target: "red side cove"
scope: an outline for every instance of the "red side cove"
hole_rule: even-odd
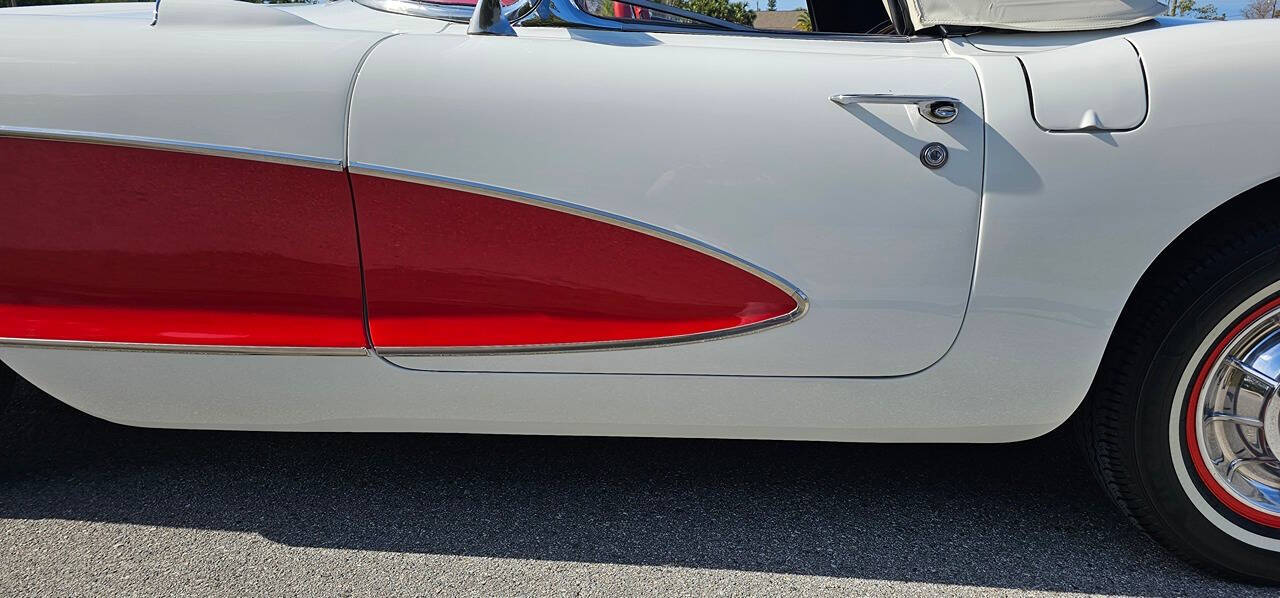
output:
[[[1,138],[0,151],[0,337],[206,345],[364,347],[358,258],[349,188],[343,172],[166,151],[55,141]]]
[[[793,296],[754,274],[722,260],[672,242],[613,224],[547,208],[455,190],[362,175],[352,175],[360,226],[372,341],[378,347],[459,347],[535,345],[653,339],[735,329],[787,314],[798,307]]]

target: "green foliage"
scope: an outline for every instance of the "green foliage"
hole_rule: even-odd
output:
[[[718,0],[667,0],[663,3],[680,8],[723,20],[750,26],[754,23],[755,12],[749,9],[746,1]]]
[[[1182,16],[1207,20],[1226,20],[1226,15],[1220,12],[1214,4],[1198,4],[1197,0],[1172,0],[1169,5],[1170,7],[1169,14],[1172,16]]]
[[[808,10],[802,10],[799,15],[795,27],[796,30],[805,31],[813,31],[813,28],[810,14]]]
[[[777,11],[777,0],[768,0],[767,5],[767,11]]]

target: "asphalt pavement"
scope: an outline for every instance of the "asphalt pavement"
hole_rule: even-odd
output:
[[[154,430],[119,426],[82,415],[23,385],[0,414],[0,595],[489,595],[821,595],[928,596],[1086,594],[1153,596],[1275,596],[1276,591],[1234,584],[1201,575],[1165,554],[1110,507],[1063,434],[1014,445],[854,445],[784,442],[444,435],[288,434]]]

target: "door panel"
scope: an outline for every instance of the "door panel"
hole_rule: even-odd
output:
[[[356,176],[395,178],[420,186],[464,189],[482,203],[504,198],[546,206],[566,205],[613,222],[636,222],[655,235],[688,238],[774,276],[808,296],[808,312],[792,323],[704,342],[612,351],[391,355],[393,361],[406,367],[439,370],[753,374],[832,376],[900,375],[918,371],[940,359],[955,338],[965,311],[976,249],[983,136],[980,94],[975,73],[965,61],[947,58],[939,42],[842,41],[524,29],[515,38],[467,36],[450,32],[440,35],[400,35],[377,46],[360,71],[352,107],[349,155]],[[408,206],[434,194],[376,194],[356,184],[356,200],[365,257],[395,247],[412,268],[438,268],[427,238],[453,223],[426,221],[435,208]],[[910,105],[837,106],[827,98],[845,92],[951,96],[964,103],[959,117],[947,126],[929,123]],[[529,243],[530,258],[561,259],[555,251],[572,251],[575,232],[498,210],[490,223],[458,221],[458,225],[544,237],[564,236],[562,245]],[[392,342],[394,322],[378,307],[386,292],[371,282],[368,297],[374,346],[402,346],[403,337]],[[934,140],[948,145],[951,159],[943,169],[929,170],[920,165],[919,150]],[[425,280],[398,290],[427,298],[441,294],[442,282]],[[460,277],[442,284],[461,302],[472,295]],[[471,235],[478,253],[492,250],[496,235]]]

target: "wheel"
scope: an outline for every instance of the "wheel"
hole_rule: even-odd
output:
[[[1280,377],[1280,225],[1255,225],[1198,242],[1184,240],[1172,257],[1161,262],[1128,305],[1088,399],[1076,422],[1093,467],[1110,496],[1141,529],[1186,561],[1216,573],[1254,583],[1280,584]]]

